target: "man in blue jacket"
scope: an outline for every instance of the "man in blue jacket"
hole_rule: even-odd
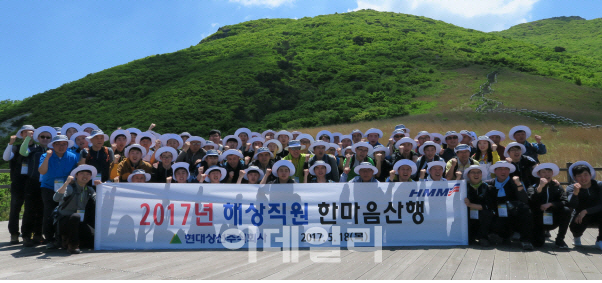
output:
[[[41,156],[38,170],[41,175],[41,193],[44,206],[43,215],[43,233],[47,242],[47,248],[52,249],[59,248],[54,239],[54,228],[53,224],[52,213],[58,204],[53,198],[55,193],[65,182],[71,171],[76,167],[79,160],[79,156],[72,152],[66,150],[75,144],[64,135],[56,135],[48,146],[50,148],[46,153]]]

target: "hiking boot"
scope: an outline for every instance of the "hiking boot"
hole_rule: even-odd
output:
[[[78,245],[73,245],[69,244],[68,246],[68,250],[70,254],[80,254],[82,253],[81,250],[80,250]]]
[[[567,244],[563,241],[565,240],[560,239],[556,239],[555,244],[557,248],[563,249],[567,249],[569,248]]]
[[[44,239],[42,236],[43,235],[34,235],[32,239],[33,243],[34,242],[36,246],[43,243]]]
[[[574,237],[573,244],[574,242],[574,246],[582,246],[581,239],[581,237]]]
[[[529,242],[521,242],[522,249],[525,250],[533,250],[533,245]]]
[[[479,244],[483,247],[489,247],[490,245],[490,244],[489,240],[485,238],[481,238],[479,241]]]
[[[19,244],[19,234],[11,234],[11,240],[9,244],[12,245]]]
[[[551,234],[549,230],[545,230],[545,236],[546,238],[550,238],[551,236]]]
[[[35,247],[36,245],[36,243],[31,239],[26,238],[24,239],[23,240],[23,246],[26,247]]]
[[[488,235],[489,241],[495,245],[497,245],[503,242],[504,240],[503,238],[496,234],[493,233]]]

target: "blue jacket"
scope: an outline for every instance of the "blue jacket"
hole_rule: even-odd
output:
[[[54,190],[54,183],[56,179],[61,179],[61,185],[65,182],[72,170],[76,167],[80,156],[70,151],[66,151],[61,159],[54,152],[51,157],[48,164],[48,170],[45,174],[41,176],[41,187]],[[41,155],[38,167],[42,164],[48,154],[45,153]]]
[[[547,153],[547,150],[545,145],[544,144],[530,143],[526,141],[523,145],[524,145],[526,149],[526,153],[522,155],[525,155],[531,157],[538,163],[539,163],[538,157],[538,153],[542,155]]]

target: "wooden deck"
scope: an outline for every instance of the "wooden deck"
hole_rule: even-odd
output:
[[[1,222],[0,240],[0,279],[598,279],[602,279],[602,251],[593,247],[597,230],[588,229],[582,239],[583,247],[573,249],[570,231],[566,241],[571,250],[561,250],[554,248],[550,238],[542,249],[523,253],[518,242],[492,248],[482,248],[477,246],[440,248],[432,247],[383,249],[381,263],[374,263],[374,253],[340,250],[340,263],[316,263],[310,260],[309,250],[299,250],[299,262],[283,263],[281,252],[258,251],[256,263],[249,263],[247,253],[243,251],[146,251],[102,252],[86,251],[79,255],[70,255],[64,250],[47,251],[44,247],[24,248],[20,245],[8,246],[7,222]],[[551,240],[556,236],[553,230]]]

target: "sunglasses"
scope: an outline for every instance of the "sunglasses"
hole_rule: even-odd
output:
[[[42,139],[51,139],[51,137],[49,136],[40,136],[37,138]]]

